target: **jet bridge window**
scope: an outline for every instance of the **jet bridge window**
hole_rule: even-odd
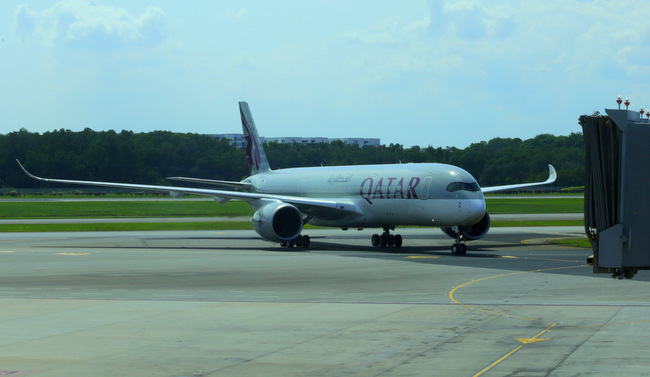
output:
[[[468,191],[475,192],[481,190],[476,182],[466,183],[468,182],[452,182],[447,186],[446,190],[449,192],[464,191]]]

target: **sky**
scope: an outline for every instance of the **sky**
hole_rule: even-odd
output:
[[[17,1],[5,0],[0,3],[0,117],[0,135],[16,131],[44,132],[62,129],[80,131],[84,129],[147,132],[157,130],[211,134],[242,132],[237,101],[248,101],[261,136],[350,137],[380,138],[383,144],[461,148],[497,137],[528,139],[540,134],[566,135],[579,131],[578,116],[616,107],[616,95],[629,96],[633,111],[650,104],[650,2],[642,0],[546,1],[397,1],[391,0],[265,1],[85,0]]]

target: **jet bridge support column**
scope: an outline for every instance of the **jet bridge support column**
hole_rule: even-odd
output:
[[[594,273],[611,273],[619,279],[632,278],[639,269],[650,269],[650,123],[638,112],[626,110],[607,110],[607,116],[595,115],[581,115],[579,122],[583,129],[585,144],[586,170],[585,181],[585,229],[594,253],[593,266]]]

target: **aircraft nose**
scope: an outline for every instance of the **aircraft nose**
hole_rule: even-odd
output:
[[[482,198],[478,199],[465,199],[460,202],[460,210],[462,214],[468,224],[473,224],[481,220],[486,213],[486,209],[485,200]]]

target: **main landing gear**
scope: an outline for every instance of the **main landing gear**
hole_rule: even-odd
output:
[[[309,248],[310,246],[310,237],[307,235],[300,235],[298,236],[292,240],[286,241],[281,242],[280,245],[282,247],[293,248],[293,247],[302,248]]]
[[[384,227],[384,232],[380,235],[376,234],[372,235],[371,240],[373,246],[380,247],[392,246],[397,247],[402,247],[402,236],[398,234],[392,235],[389,233],[392,228],[394,231],[394,227]]]

